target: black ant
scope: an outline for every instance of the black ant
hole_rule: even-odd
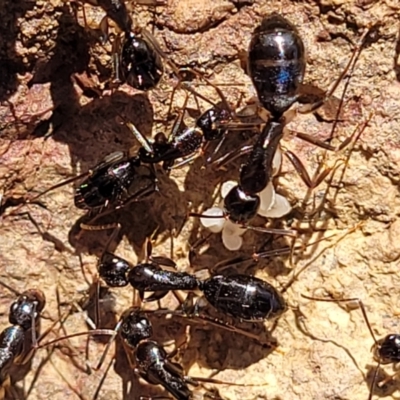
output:
[[[216,275],[204,280],[199,280],[196,276],[183,272],[170,271],[161,269],[160,265],[174,266],[173,260],[156,257],[153,262],[141,263],[133,266],[125,260],[107,251],[102,257],[99,264],[99,276],[110,286],[125,286],[129,284],[139,292],[141,299],[147,302],[159,300],[172,290],[200,290],[209,303],[213,305],[217,310],[226,315],[245,321],[259,321],[279,316],[287,309],[286,304],[283,298],[273,286],[262,280],[251,276],[239,274],[227,276]],[[144,292],[156,292],[148,298],[144,298]]]
[[[136,89],[143,90],[148,90],[154,88],[161,79],[163,72],[162,58],[164,54],[158,45],[155,38],[148,32],[143,29],[138,28],[132,29],[133,22],[126,6],[124,0],[85,0],[82,2],[100,7],[105,11],[106,15],[100,23],[100,29],[102,33],[102,42],[105,43],[108,39],[109,35],[108,30],[109,30],[108,19],[113,20],[124,35],[122,42],[119,34],[115,39],[113,43],[113,54],[116,79],[117,82],[125,82]],[[137,1],[147,5],[156,5],[165,3],[156,1]]]
[[[117,82],[126,83],[136,89],[147,91],[157,86],[163,74],[164,70],[162,59],[166,62],[179,80],[179,86],[198,96],[209,103],[209,100],[200,94],[195,92],[181,77],[180,71],[167,54],[162,50],[155,37],[145,29],[136,27],[132,28],[133,22],[123,0],[85,0],[85,2],[101,8],[107,13],[99,25],[103,35],[102,41],[105,42],[108,38],[108,17],[115,22],[124,35],[122,41],[119,33],[113,42],[112,51],[114,60],[115,76]],[[165,0],[137,0],[138,3],[152,6],[165,5]]]
[[[137,129],[132,123],[125,121],[126,125],[142,145],[136,153],[126,152],[115,152],[108,155],[98,164],[88,171],[77,176],[59,183],[51,187],[27,200],[25,204],[32,203],[45,194],[60,187],[80,179],[84,179],[75,191],[74,202],[77,208],[92,211],[96,211],[111,207],[120,208],[125,206],[131,202],[143,198],[157,190],[157,180],[153,165],[162,162],[164,170],[169,171],[177,159],[183,159],[179,166],[191,161],[185,158],[194,154],[203,146],[207,135],[215,135],[218,128],[214,128],[210,122],[205,122],[203,113],[203,118],[199,127],[181,129],[182,120],[178,118],[173,127],[168,139],[163,133],[158,133],[155,137],[154,142],[150,143]]]
[[[174,269],[177,265],[169,258],[151,256],[152,246],[150,240],[147,245],[148,260],[134,266],[126,260],[108,251],[108,247],[119,231],[119,225],[113,232],[99,260],[98,267],[98,274],[109,287],[124,287],[130,284],[139,294],[141,301],[148,302],[160,300],[170,291],[183,290],[189,291],[200,290],[208,302],[221,313],[239,320],[250,321],[261,321],[278,317],[287,310],[285,301],[278,291],[267,282],[255,277],[239,274],[227,276],[219,275],[213,276],[205,280],[200,280],[196,276],[183,272],[169,271],[161,269],[161,265]],[[182,315],[193,316],[207,322],[208,318],[199,313],[199,301],[194,308],[194,312],[190,312],[187,308],[188,302],[177,297],[182,306]],[[238,329],[221,321],[215,321],[209,320],[210,324],[254,338],[252,334]],[[259,256],[263,258],[283,252],[283,251],[272,251]],[[145,299],[144,293],[150,291],[155,293]]]
[[[372,348],[374,359],[378,363],[375,369],[368,398],[368,400],[372,400],[373,394],[377,379],[380,365],[400,362],[400,334],[387,334],[384,338],[377,340],[370,324],[364,304],[359,298],[335,299],[331,299],[319,298],[308,296],[302,294],[303,297],[310,300],[341,303],[342,302],[357,302],[360,308],[369,331],[374,341]],[[400,372],[398,371],[386,378],[381,382],[377,383],[380,388],[392,380]]]
[[[137,201],[153,193],[157,188],[157,180],[153,169],[149,166],[143,165],[138,155],[132,155],[128,152],[119,151],[112,153],[107,156],[97,165],[93,169],[67,180],[63,181],[28,199],[21,205],[33,203],[39,198],[45,194],[53,190],[80,179],[84,179],[75,191],[74,202],[76,207],[93,212],[99,212],[98,216],[104,214],[103,210],[112,207],[116,209],[123,207],[134,201]]]
[[[45,306],[45,296],[39,289],[29,289],[20,294],[17,300],[12,303],[9,312],[9,321],[12,325],[3,330],[0,335],[0,399],[3,400],[11,384],[10,377],[10,370],[13,365],[23,365],[29,362],[33,355],[33,353],[38,344],[37,335],[39,317]],[[32,338],[28,341],[28,335]]]
[[[242,165],[240,170],[239,183],[231,188],[224,198],[224,208],[222,217],[227,217],[234,222],[246,227],[248,222],[258,213],[261,201],[260,195],[267,187],[273,176],[273,161],[281,140],[285,133],[284,129],[290,118],[286,114],[290,107],[301,98],[301,89],[306,65],[304,53],[304,45],[295,27],[279,14],[274,13],[263,19],[260,25],[253,33],[248,52],[248,71],[257,92],[261,106],[271,114],[253,146],[247,146],[226,155],[222,158],[223,163],[230,159],[236,158],[242,155],[249,154],[248,158]],[[308,187],[313,188],[319,185],[334,168],[327,168],[323,171],[313,181],[309,176],[306,170],[296,155],[289,151],[284,152],[298,171],[301,177]],[[313,111],[319,107],[331,96],[343,77],[354,66],[369,31],[362,38],[361,44],[357,46],[348,64],[330,91],[325,95],[323,99],[312,105],[306,112]],[[344,149],[354,138],[360,136],[356,129],[353,134],[337,147],[303,134],[298,135],[303,139],[328,150],[337,151]],[[216,218],[210,215],[199,215],[204,218]],[[284,234],[293,235],[292,231],[288,231]],[[277,234],[282,234],[282,230],[278,230]]]
[[[162,132],[157,133],[152,143],[147,140],[132,123],[128,122],[126,124],[141,145],[138,151],[138,156],[143,163],[154,164],[163,162],[163,170],[169,171],[173,168],[181,167],[198,157],[199,153],[204,151],[205,147],[211,142],[217,140],[221,141],[227,132],[221,123],[236,118],[234,111],[230,109],[228,104],[220,89],[198,72],[192,69],[186,68],[204,80],[217,91],[223,100],[223,104],[214,106],[202,113],[196,120],[194,127],[189,127],[183,126],[183,119],[188,100],[188,95],[182,107],[182,111],[175,121],[168,137]],[[177,159],[182,159],[182,161],[176,163]]]
[[[276,319],[284,313],[288,307],[282,294],[288,289],[288,285],[280,292],[267,282],[253,276],[241,274],[221,275],[214,275],[207,279],[202,280],[191,274],[184,272],[171,271],[177,267],[172,259],[166,257],[152,256],[152,245],[150,241],[147,242],[147,255],[146,260],[134,266],[128,261],[109,251],[108,248],[118,234],[121,226],[117,225],[114,229],[98,261],[98,274],[108,287],[125,287],[130,285],[137,290],[141,301],[146,302],[158,301],[172,291],[182,306],[183,315],[198,317],[206,322],[214,323],[198,312],[204,303],[200,300],[195,304],[194,312],[190,312],[187,308],[189,301],[183,300],[174,292],[178,290],[189,291],[200,290],[207,301],[219,312],[235,319],[251,322],[264,321],[268,319]],[[213,270],[235,266],[236,264],[248,261],[256,262],[262,259],[288,254],[294,250],[289,247],[254,253],[250,259],[231,260],[221,262],[213,266]],[[215,325],[235,332],[236,328],[219,320]],[[250,333],[240,330],[240,334],[254,338]],[[148,297],[144,296],[145,292],[155,292]],[[296,248],[304,252],[304,247],[300,246]],[[305,247],[314,245],[318,242],[310,243]],[[165,270],[160,267],[165,266],[171,270]],[[105,229],[112,228],[108,225]]]
[[[199,387],[201,382],[239,386],[255,386],[250,384],[233,383],[209,378],[193,377],[185,375],[181,365],[170,360],[178,352],[178,349],[169,354],[159,342],[150,339],[153,335],[153,327],[147,315],[148,313],[157,314],[170,314],[174,315],[174,313],[166,310],[148,311],[146,312],[136,307],[131,307],[123,313],[114,330],[99,329],[81,333],[69,335],[63,338],[59,338],[43,345],[46,346],[67,338],[85,335],[100,335],[109,334],[111,338],[95,370],[99,370],[104,362],[107,352],[110,347],[112,342],[119,332],[123,342],[123,346],[128,356],[128,361],[133,372],[152,385],[160,385],[177,400],[188,400],[193,398],[194,392],[190,389],[188,385]],[[100,385],[95,392],[94,399],[96,399],[100,390]],[[220,399],[220,397],[209,395],[213,398]],[[105,380],[103,376],[101,383]],[[108,371],[109,367],[105,370]]]

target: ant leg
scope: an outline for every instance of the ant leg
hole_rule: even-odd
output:
[[[102,355],[97,364],[93,369],[96,371],[100,370],[100,369],[103,364],[107,354],[111,346],[115,340],[121,327],[123,322],[122,317],[114,329],[114,330],[110,331],[113,333],[110,335],[110,339],[107,344],[104,350]],[[102,331],[104,330],[100,330],[98,331]]]
[[[116,84],[122,83],[123,79],[121,75],[121,66],[120,68],[121,61],[121,57],[120,57],[122,45],[121,42],[120,34],[118,34],[114,39],[112,45],[112,53],[113,63],[114,69],[115,83]]]
[[[245,229],[252,230],[257,232],[273,234],[275,235],[279,235],[297,237],[297,231],[293,230],[284,229],[270,228],[257,227],[249,225],[243,225],[241,226]]]
[[[28,198],[23,202],[14,210],[7,215],[16,215],[17,212],[24,206],[28,204],[37,204],[43,206],[41,203],[37,203],[36,200],[49,192],[59,188],[83,178],[90,176],[93,172],[90,170],[77,176],[73,177],[54,185],[47,189],[29,198]]]
[[[357,298],[352,298],[334,299],[315,297],[302,294],[301,295],[302,297],[310,300],[326,302],[333,302],[337,303],[348,302],[353,302],[357,303],[361,310],[362,314],[367,326],[370,333],[377,347],[378,343],[374,334],[370,323],[368,317],[364,304],[361,299]]]
[[[192,156],[188,157],[183,160],[179,162],[174,164],[171,168],[172,169],[176,169],[181,167],[195,160],[203,154],[202,150],[200,150],[193,154]]]
[[[187,67],[185,68],[180,69],[180,71],[187,71],[192,73],[199,78],[204,81],[208,85],[214,88],[221,100],[223,105],[223,108],[227,110],[231,115],[233,119],[236,119],[236,116],[235,111],[230,105],[222,91],[219,87],[204,76],[201,72],[194,69],[194,68]],[[217,106],[217,108],[221,108],[219,107]]]
[[[186,350],[188,346],[189,340],[189,338],[190,326],[187,326],[186,328],[185,337],[183,341],[178,345],[176,345],[175,349],[172,351],[167,355],[167,359],[171,359],[177,355],[178,353],[183,354]]]
[[[71,309],[70,309],[65,313],[58,318],[37,338],[38,333],[37,329],[38,329],[37,323],[38,323],[37,319],[33,318],[36,313],[36,304],[33,311],[32,309],[32,325],[31,330],[32,340],[30,349],[28,349],[21,359],[15,362],[14,364],[23,365],[29,362],[32,358],[36,350],[42,347],[40,344],[45,337],[51,332],[52,332],[55,327],[59,322],[62,326],[65,321],[68,317],[70,315]]]
[[[313,144],[324,149],[335,152],[339,152],[343,150],[352,142],[354,138],[358,139],[358,138],[371,120],[373,115],[371,112],[367,120],[362,124],[361,130],[359,125],[355,128],[352,134],[347,138],[338,146],[333,146],[326,142],[321,140],[317,139],[310,135],[305,133],[294,131],[290,131],[290,135],[291,134],[311,144]],[[360,129],[360,132],[356,132]]]
[[[180,316],[183,318],[186,318],[192,321],[197,322],[201,322],[235,333],[245,336],[250,338],[263,346],[271,347],[275,347],[275,344],[268,340],[262,340],[259,336],[245,330],[236,327],[224,321],[201,314],[187,314],[184,312],[180,312],[178,311],[170,313],[173,315]]]
[[[165,60],[179,81],[178,83],[178,87],[181,87],[189,92],[194,95],[197,96],[211,105],[216,107],[217,105],[215,104],[206,97],[196,91],[188,84],[184,82],[181,78],[180,70],[171,59],[161,48],[155,37],[151,33],[145,29],[141,29],[140,32],[143,36],[146,39],[150,42],[154,49],[159,55],[161,57]]]
[[[358,298],[331,299],[325,298],[314,297],[302,294],[300,295],[307,299],[316,301],[333,302],[339,303],[342,302],[356,302],[359,306],[361,310],[364,319],[370,333],[374,341],[374,348],[379,348],[379,344],[374,334],[370,323],[368,317],[365,307],[362,301]],[[375,369],[368,398],[368,400],[372,400],[373,393],[376,383],[378,375],[380,364],[381,366],[381,360],[378,360],[378,363]],[[380,388],[387,383],[400,373],[398,370],[396,373],[388,377],[382,381],[377,384]]]
[[[109,28],[108,17],[106,16],[104,16],[100,22],[100,23],[99,27],[102,34],[100,38],[100,41],[102,45],[105,45],[107,42],[109,38]]]
[[[378,376],[379,370],[381,364],[382,363],[378,362],[377,366],[376,366],[372,381],[368,398],[368,400],[372,400],[373,394]],[[379,387],[379,384],[378,385]]]
[[[283,248],[264,251],[255,252],[249,257],[236,257],[218,262],[211,270],[220,273],[226,269],[238,266],[243,266],[244,263],[248,262],[254,265],[254,264],[258,262],[262,259],[265,259],[290,254],[291,248],[289,247],[283,247]],[[303,247],[298,246],[297,249],[303,249]]]
[[[400,371],[396,371],[395,373],[387,377],[382,381],[376,384],[380,388],[387,384],[388,383],[392,380],[398,375],[400,374]]]
[[[292,236],[297,236],[297,231],[293,230],[282,229],[270,228],[257,227],[255,226],[244,224],[237,224],[243,229],[247,229],[259,232],[279,235]],[[189,213],[189,217],[205,218],[210,219],[215,219],[228,218],[228,216],[224,214],[222,210],[221,209],[222,214],[220,215],[210,215],[198,213]]]
[[[318,171],[316,175],[312,179],[309,175],[306,169],[298,157],[292,152],[288,150],[284,150],[284,153],[294,167],[305,184],[311,189],[315,188],[321,184],[322,182],[331,172],[336,170],[339,166],[343,164],[343,160],[337,160],[334,166],[325,168],[321,171]],[[355,143],[367,127],[372,117],[371,113],[369,117],[361,126],[358,125],[350,136],[337,147],[332,146],[326,143],[316,139],[306,134],[301,134],[295,133],[298,137],[308,142],[328,150],[339,152],[346,148],[351,143]]]
[[[175,119],[168,140],[171,141],[177,136],[182,125],[185,114],[185,110],[188,102],[189,97],[186,93],[185,100],[180,111]]]
[[[235,150],[226,154],[218,159],[213,161],[210,165],[214,165],[219,169],[224,167],[228,164],[232,162],[236,159],[244,155],[247,155],[251,153],[253,149],[253,145],[248,145],[236,150]]]
[[[93,400],[97,400],[100,393],[100,391],[103,385],[109,371],[113,363],[114,359],[115,358],[112,358],[109,363],[108,363],[104,373],[99,383],[93,396]]]
[[[311,178],[303,164],[297,156],[292,152],[288,150],[283,150],[283,152],[286,156],[289,159],[301,178],[308,188],[313,189],[319,186],[324,180],[331,172],[336,170],[343,164],[341,160],[337,160],[333,167],[328,167],[323,170],[318,176],[313,179]]]
[[[302,107],[298,109],[298,112],[303,114],[313,112],[323,105],[333,94],[336,90],[340,83],[343,79],[348,73],[351,75],[357,62],[362,50],[366,43],[369,35],[378,24],[376,24],[369,26],[362,36],[358,45],[354,49],[349,61],[344,69],[329,91],[324,95],[322,99],[311,104],[306,107]]]

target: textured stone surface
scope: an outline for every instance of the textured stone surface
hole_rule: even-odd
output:
[[[282,289],[299,270],[304,269],[285,294],[290,306],[299,306],[306,319],[300,320],[291,309],[280,319],[273,333],[280,346],[271,353],[251,340],[209,327],[193,329],[182,363],[189,375],[206,377],[219,370],[216,379],[253,385],[249,387],[217,385],[223,399],[366,399],[375,365],[370,349],[373,342],[359,310],[342,304],[305,300],[300,294],[330,295],[337,298],[358,297],[364,301],[374,331],[378,337],[399,331],[399,257],[400,95],[398,45],[399,20],[396,2],[382,1],[213,1],[168,0],[166,5],[153,11],[129,3],[135,22],[153,32],[164,50],[180,66],[195,66],[205,71],[213,82],[229,84],[221,88],[233,104],[241,94],[249,100],[254,94],[249,80],[240,67],[239,56],[246,51],[253,30],[264,15],[276,10],[296,25],[306,45],[308,62],[306,82],[327,90],[345,66],[366,25],[383,21],[375,40],[362,53],[346,94],[346,108],[336,133],[342,141],[372,114],[371,121],[355,145],[343,176],[337,172],[322,216],[309,222],[300,216],[324,198],[325,183],[313,191],[312,197],[289,162],[285,162],[278,187],[292,202],[295,210],[281,225],[300,229],[298,243],[309,243],[336,234],[333,238],[314,245],[294,257],[294,270],[287,256],[262,262],[255,266],[237,265],[237,271],[255,274]],[[96,27],[103,15],[101,9],[85,6],[88,25],[85,31],[81,7],[76,15],[67,1],[5,2],[0,13],[0,52],[0,101],[0,185],[4,208],[0,230],[0,280],[19,291],[38,286],[47,296],[46,315],[56,320],[59,308],[63,314],[74,301],[80,301],[94,279],[97,259],[107,241],[107,232],[85,232],[78,235],[81,214],[74,206],[72,184],[55,190],[40,198],[47,208],[32,205],[17,210],[14,204],[28,192],[41,190],[91,168],[108,153],[137,145],[129,131],[120,122],[119,113],[129,117],[145,135],[171,129],[165,120],[173,81],[167,73],[160,86],[147,95],[123,86],[114,93],[101,89],[112,76],[111,47],[98,44]],[[202,168],[200,159],[192,165],[173,171],[170,177],[160,175],[160,193],[109,216],[104,221],[122,223],[122,238],[115,252],[133,262],[144,258],[144,238],[154,235],[154,254],[170,255],[170,232],[182,230],[173,243],[174,258],[180,270],[199,271],[235,255],[249,256],[267,240],[267,236],[247,231],[243,248],[237,255],[224,250],[217,234],[201,250],[190,268],[187,257],[190,246],[206,234],[194,218],[185,223],[187,213],[211,207],[219,182],[237,177],[239,163],[217,172]],[[40,349],[22,382],[17,383],[14,398],[37,399],[92,399],[114,349],[99,372],[85,373],[85,336],[70,340],[75,363],[67,356],[67,349]],[[98,395],[99,399],[136,399],[142,396],[165,394],[161,388],[137,382],[119,343],[115,367],[111,368]],[[112,290],[113,297],[100,303],[104,314],[109,315],[111,328],[122,311],[132,304],[132,289]],[[282,143],[301,157],[310,172],[315,171],[324,151],[290,136]],[[314,115],[297,115],[288,128],[326,138],[333,124],[319,121]],[[155,339],[168,342],[183,340],[184,324],[178,319],[156,321]],[[65,321],[64,330],[51,336],[87,331],[82,314],[76,311]],[[14,294],[3,288],[0,292],[1,329],[8,325],[7,313]],[[398,398],[399,379],[374,394],[378,398]],[[90,342],[90,362],[94,366],[104,350],[104,343]],[[214,89],[199,86],[201,92],[218,102]],[[344,155],[328,154],[326,165],[331,166]],[[178,305],[172,296],[161,301],[166,308]],[[240,145],[243,136],[232,133],[232,146]],[[262,332],[264,328],[242,323],[242,328]],[[185,95],[179,91],[173,108],[182,104]],[[273,247],[282,247],[289,241],[280,238]],[[38,225],[40,232],[24,213],[28,211]],[[43,319],[43,329],[51,325],[50,319]],[[260,218],[253,223],[261,226],[265,221]],[[85,92],[77,80],[86,82]],[[390,375],[391,366],[383,368]]]

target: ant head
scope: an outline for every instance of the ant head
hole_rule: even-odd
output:
[[[113,287],[123,287],[128,285],[127,275],[132,266],[129,262],[109,252],[105,252],[102,256],[98,267],[98,271],[101,278],[105,281],[108,286]]]
[[[148,90],[153,88],[157,85],[161,78],[163,70],[161,59],[152,47],[146,40],[131,32],[125,35],[125,39],[122,48],[120,69],[122,69],[122,74],[125,78],[127,83],[134,88],[141,90]]]
[[[382,339],[377,341],[377,343],[373,345],[373,349],[374,359],[382,364],[395,363],[400,361],[400,334],[390,334]]]
[[[128,345],[132,347],[136,347],[139,342],[152,336],[153,332],[151,323],[147,317],[145,313],[141,312],[138,308],[131,308],[124,313],[122,317],[122,322],[120,330],[121,335]]]
[[[45,298],[44,293],[39,290],[35,289],[31,289],[22,293],[15,302],[13,302],[10,308],[9,318],[9,322],[14,325],[18,325],[27,330],[32,327],[33,320],[37,318],[39,313],[44,309],[45,305]]]
[[[207,141],[222,139],[227,130],[219,126],[228,121],[231,117],[230,111],[224,108],[220,107],[212,107],[203,113],[198,119],[196,123],[203,133],[204,137]]]
[[[154,143],[159,144],[164,144],[168,143],[168,139],[164,133],[162,132],[158,132],[154,137]]]
[[[224,199],[224,207],[226,212],[231,220],[238,223],[245,223],[247,222],[257,215],[258,210],[260,206],[260,199],[258,195],[249,195],[244,192],[239,186],[234,186],[229,192]]]

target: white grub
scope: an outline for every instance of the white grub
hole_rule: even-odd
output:
[[[213,207],[209,209],[208,209],[203,212],[203,215],[207,215],[215,218],[200,218],[200,221],[203,226],[208,229],[212,232],[214,233],[218,233],[222,231],[226,222],[226,220],[224,216],[224,213],[222,209],[218,207]]]
[[[224,216],[223,204],[219,207],[213,207],[204,211],[203,215],[213,216],[216,218],[200,218],[201,224],[212,232],[217,233],[222,232],[222,240],[226,248],[231,251],[235,251],[241,248],[243,242],[242,235],[247,231],[241,225],[233,222]],[[283,216],[291,211],[291,206],[286,198],[276,193],[272,182],[270,182],[264,190],[259,193],[260,201],[260,206],[258,211],[258,215],[269,218],[278,218]],[[238,184],[234,181],[227,181],[221,185],[221,194],[224,199],[232,188]],[[280,169],[281,156],[281,152],[276,163]]]
[[[270,208],[266,210],[260,208],[258,214],[265,217],[270,218],[279,218],[289,213],[292,209],[290,204],[287,199],[283,196],[278,194],[275,194],[275,200]]]
[[[278,147],[276,151],[273,159],[272,168],[272,176],[276,176],[279,172],[282,164],[282,152],[280,149],[280,147]]]
[[[225,181],[221,186],[221,194],[222,198],[225,198],[231,190],[234,187],[238,185],[239,184],[235,181]]]
[[[259,193],[260,201],[260,205],[258,213],[259,214],[263,216],[265,215],[263,213],[267,211],[273,207],[275,200],[275,191],[272,183],[271,181],[263,191]]]
[[[224,226],[222,233],[222,240],[225,246],[229,250],[234,251],[240,249],[242,244],[243,240],[241,236],[246,232],[246,228],[242,228],[242,226],[231,221],[227,220]]]

